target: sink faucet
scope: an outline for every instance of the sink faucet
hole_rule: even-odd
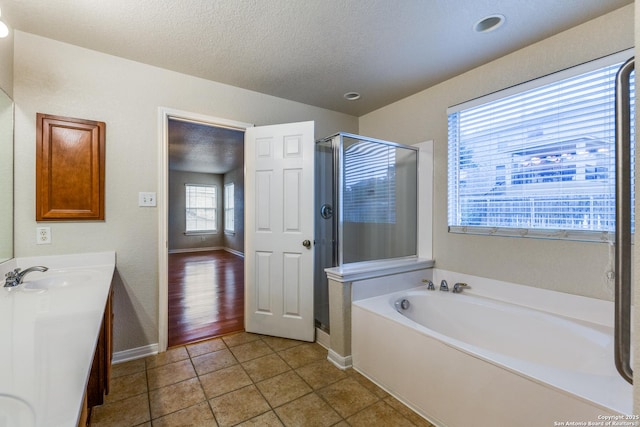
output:
[[[463,289],[467,288],[467,289],[471,287],[468,284],[464,283],[456,283],[453,288],[453,293],[462,293]]]
[[[447,281],[443,279],[441,282],[440,287],[440,291],[446,291],[448,292],[449,290]]]
[[[34,266],[23,270],[17,268],[5,274],[5,282],[4,287],[13,287],[18,285],[22,283],[25,276],[29,273],[34,271],[45,272],[49,269],[43,266]]]

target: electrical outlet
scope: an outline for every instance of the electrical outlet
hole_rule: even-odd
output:
[[[156,205],[156,193],[154,192],[139,192],[139,206],[155,207]]]
[[[51,244],[51,231],[50,227],[37,227],[36,240],[36,244]]]

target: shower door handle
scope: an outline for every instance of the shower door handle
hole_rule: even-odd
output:
[[[634,58],[631,58],[621,66],[616,77],[615,115],[616,119],[616,212],[615,273],[615,365],[621,376],[628,382],[633,384],[633,373],[630,363],[630,351],[631,329],[630,325],[631,307],[631,154],[630,146],[631,140],[630,76],[634,69]]]
[[[322,218],[326,219],[330,219],[333,215],[333,209],[331,205],[327,204],[323,204],[321,207],[320,213]]]

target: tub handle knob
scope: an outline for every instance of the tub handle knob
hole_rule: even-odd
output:
[[[401,311],[406,310],[410,307],[410,303],[408,299],[404,298],[397,300],[395,303],[396,310],[399,312],[403,312]]]
[[[455,284],[453,288],[453,293],[461,293],[465,288],[468,289],[471,287],[466,283],[463,283],[459,282]]]
[[[422,282],[426,284],[427,284],[427,290],[435,290],[435,287],[432,281],[428,279],[423,279]]]

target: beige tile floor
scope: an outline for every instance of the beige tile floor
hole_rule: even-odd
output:
[[[354,370],[341,371],[326,360],[327,351],[317,344],[246,333],[241,333],[190,345],[173,348],[165,353],[113,366],[110,392],[103,405],[93,408],[91,427],[168,426],[340,426],[432,426],[430,424]]]

